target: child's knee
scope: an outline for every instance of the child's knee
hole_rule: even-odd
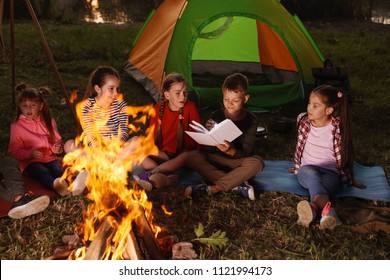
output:
[[[245,163],[249,166],[253,168],[253,172],[257,173],[263,170],[265,166],[265,164],[263,160],[260,156],[253,156],[245,159]]]
[[[70,153],[76,150],[75,140],[74,139],[70,139],[66,141],[64,145],[64,152],[67,153],[65,154]]]

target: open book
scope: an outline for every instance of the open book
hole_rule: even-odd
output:
[[[215,146],[217,144],[223,144],[225,140],[231,142],[241,135],[242,131],[229,119],[225,119],[225,120],[217,124],[209,131],[201,124],[193,120],[192,124],[188,124],[197,132],[185,131],[185,132],[200,144],[205,145]]]

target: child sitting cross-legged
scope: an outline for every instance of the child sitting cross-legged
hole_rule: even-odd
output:
[[[151,124],[155,126],[155,143],[158,147],[159,151],[157,156],[148,156],[142,163],[142,167],[147,171],[133,176],[134,178],[142,188],[148,190],[165,187],[171,185],[177,185],[179,181],[178,175],[167,175],[167,173],[176,171],[185,165],[189,151],[195,149],[197,146],[196,142],[184,132],[189,130],[194,131],[189,125],[193,120],[200,122],[200,117],[196,105],[192,102],[187,100],[188,95],[187,88],[187,81],[183,76],[177,73],[171,73],[164,78],[161,100],[154,107],[157,113],[155,117],[151,119]]]
[[[223,144],[218,144],[214,147],[209,146],[205,147],[201,150],[195,150],[191,152],[187,158],[187,165],[192,169],[196,171],[211,184],[207,185],[202,184],[198,185],[189,186],[184,190],[187,197],[195,195],[214,194],[222,191],[226,192],[232,190],[237,192],[244,197],[255,200],[255,195],[253,187],[247,181],[264,168],[264,163],[261,157],[254,154],[255,139],[258,122],[257,116],[242,108],[249,98],[247,77],[240,73],[236,73],[227,77],[224,82],[222,88],[224,108],[213,112],[210,119],[206,122],[206,128],[210,130],[215,124],[227,119],[231,119],[238,128],[242,131],[242,135],[231,142],[225,140]]]

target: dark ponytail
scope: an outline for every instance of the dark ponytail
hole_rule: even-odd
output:
[[[114,77],[119,80],[120,80],[120,76],[118,72],[113,67],[109,66],[99,66],[90,74],[86,88],[85,94],[84,97],[86,99],[90,97],[95,97],[98,95],[94,87],[97,85],[101,87],[105,84],[107,76],[108,77]]]
[[[344,170],[349,170],[352,172],[354,154],[352,138],[351,123],[351,118],[350,114],[348,98],[345,93],[331,86],[327,85],[322,85],[314,89],[312,93],[318,94],[326,106],[332,107],[334,110],[332,116],[340,119],[341,146],[341,154],[342,166]]]

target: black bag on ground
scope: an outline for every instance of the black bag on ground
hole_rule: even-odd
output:
[[[350,92],[350,86],[347,71],[347,69],[343,67],[333,67],[332,62],[327,58],[324,63],[324,68],[312,68],[312,74],[315,79],[315,83],[314,86],[316,87],[320,85],[330,85],[345,93],[351,103],[352,99]]]
[[[323,85],[325,84],[333,86],[340,89],[341,91],[346,92],[350,91],[350,86],[347,71],[347,69],[343,67],[333,67],[332,63],[328,58],[324,63],[324,68],[312,68],[312,74],[315,79],[315,86]]]

